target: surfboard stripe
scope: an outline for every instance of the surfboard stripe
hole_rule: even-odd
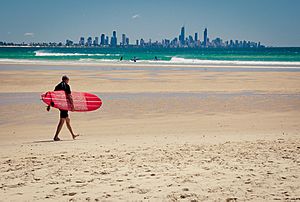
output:
[[[66,99],[51,98],[45,98],[42,100],[49,100],[52,101],[50,100],[55,101],[65,101]],[[94,102],[101,103],[101,101],[95,100],[96,101],[91,100],[87,100],[84,102]],[[80,102],[80,100],[77,100],[73,99],[73,101],[77,101]]]

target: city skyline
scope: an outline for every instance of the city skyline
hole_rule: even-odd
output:
[[[259,48],[264,47],[259,40],[259,42],[232,39],[227,41],[223,41],[223,39],[219,37],[211,40],[208,35],[208,30],[206,27],[203,32],[203,39],[201,42],[201,35],[197,32],[194,33],[194,36],[185,32],[185,26],[182,26],[180,30],[179,36],[177,38],[176,36],[171,39],[163,39],[154,41],[150,38],[148,41],[143,38],[135,40],[135,43],[130,41],[129,37],[124,33],[121,34],[121,40],[118,44],[117,39],[117,30],[112,31],[112,36],[110,37],[105,33],[101,33],[100,42],[98,36],[94,37],[94,41],[90,35],[85,43],[85,37],[81,36],[78,43],[75,42],[69,39],[67,39],[64,45],[69,46],[85,46],[89,47],[93,46],[95,47],[99,46],[104,47],[118,47],[116,46],[125,47],[129,46],[144,47],[148,47],[185,48],[187,47],[190,48],[225,47],[228,48]]]
[[[176,0],[172,1],[168,0],[162,2],[155,0],[150,2],[133,0],[127,1],[117,1],[109,2],[92,0],[87,3],[76,0],[69,0],[59,1],[57,0],[40,2],[32,0],[23,1],[11,0],[4,0],[0,3],[4,9],[0,12],[0,21],[1,25],[0,36],[0,41],[15,42],[19,43],[26,42],[64,42],[65,39],[77,39],[81,36],[98,36],[100,41],[99,32],[106,33],[110,35],[112,30],[121,30],[120,33],[126,33],[132,42],[143,37],[146,41],[150,38],[154,41],[166,38],[170,39],[173,38],[174,33],[178,33],[178,27],[184,25],[190,29],[189,33],[201,33],[207,26],[210,30],[210,35],[214,38],[223,38],[224,41],[232,39],[251,41],[259,41],[268,46],[300,46],[300,28],[298,25],[300,1],[292,0],[264,0],[260,1],[256,0],[244,2],[236,0],[226,2],[215,0],[210,1],[194,0],[190,0],[183,2]],[[118,34],[118,38],[122,40],[122,36]]]
[[[130,38],[124,33],[121,34],[121,39],[118,44],[117,30],[113,30],[111,36],[102,33],[97,36],[80,37],[78,42],[70,39],[66,39],[65,43],[61,42],[42,42],[34,43],[36,42],[24,43],[25,42],[20,43],[6,42],[0,41],[0,46],[33,46],[56,47],[64,47],[62,46],[71,47],[110,47],[114,48],[119,47],[148,47],[153,48],[157,47],[164,48],[262,48],[266,47],[260,42],[256,42],[243,40],[230,39],[232,40],[223,41],[223,39],[219,37],[212,39],[209,38],[208,32],[208,28],[204,28],[202,41],[201,36],[198,32],[194,33],[194,36],[185,32],[185,26],[182,26],[178,37],[174,37],[170,39],[163,39],[154,41],[150,38],[147,42],[144,38],[138,39],[134,42],[130,43]]]

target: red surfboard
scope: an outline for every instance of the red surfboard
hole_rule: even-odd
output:
[[[97,110],[102,104],[102,102],[100,98],[93,94],[84,92],[73,92],[71,93],[73,101],[74,109],[73,111],[79,112],[83,112]],[[44,103],[45,103],[49,106],[63,110],[66,110],[71,111],[71,105],[68,99],[67,99],[65,91],[50,91],[41,95],[41,97]]]

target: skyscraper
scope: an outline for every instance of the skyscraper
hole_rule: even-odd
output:
[[[105,34],[101,34],[100,45],[103,45],[101,46],[105,45]]]
[[[93,40],[93,45],[96,46],[100,45],[99,44],[99,37],[95,37],[94,42]]]
[[[65,45],[68,46],[72,46],[73,45],[73,41],[72,40],[68,40],[67,38],[66,43]]]
[[[203,43],[204,47],[207,47],[207,28],[205,28],[204,33],[204,39]]]
[[[109,45],[109,37],[107,35],[105,38],[105,45]]]
[[[145,43],[143,38],[141,39],[140,40],[140,46],[144,46],[144,42]]]
[[[80,37],[79,44],[80,46],[84,46],[85,41],[84,43],[84,37]]]
[[[122,34],[122,45],[125,46],[126,44],[126,35],[124,34]]]
[[[195,33],[194,37],[194,41],[197,42],[198,40],[198,33]]]
[[[117,45],[117,40],[116,31],[113,31],[113,36],[111,38],[111,44],[110,44],[112,47],[116,47]]]
[[[110,41],[110,46],[113,47],[115,46],[114,42],[114,38],[115,37],[111,36]]]
[[[92,37],[88,37],[87,42],[87,46],[91,46],[92,44]]]
[[[184,46],[185,44],[185,29],[184,25],[181,29],[181,33],[179,37],[180,45]]]
[[[189,34],[188,41],[189,43],[193,43],[194,41],[193,42],[193,37],[190,35]]]

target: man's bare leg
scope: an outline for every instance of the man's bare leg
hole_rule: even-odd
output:
[[[58,124],[56,132],[54,137],[54,141],[59,141],[60,139],[58,137],[59,134],[65,121],[65,118],[60,118],[60,120]]]
[[[71,134],[73,139],[74,139],[79,136],[78,134],[76,135],[74,134],[70,123],[70,118],[67,117],[66,120],[67,127],[69,130]]]

